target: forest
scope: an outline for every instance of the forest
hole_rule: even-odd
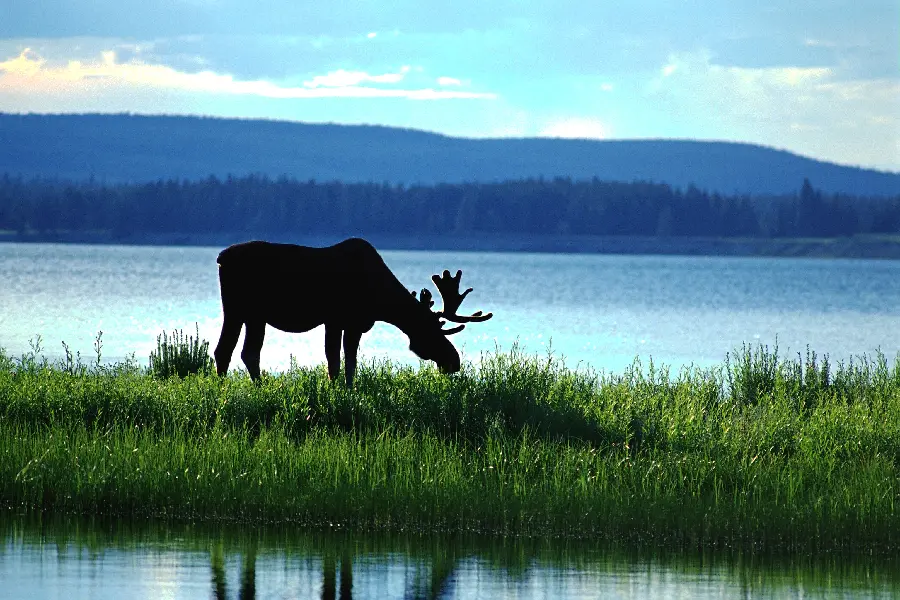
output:
[[[759,238],[825,238],[866,234],[891,234],[900,232],[900,197],[864,197],[820,192],[808,179],[799,182],[796,193],[781,195],[721,195],[690,186],[683,190],[663,183],[539,178],[493,182],[405,186],[400,184],[324,182],[258,175],[197,180],[159,180],[151,183],[111,184],[91,180],[80,182],[41,178],[27,178],[7,174],[0,177],[0,232],[46,235],[63,232],[105,233],[123,239],[142,234],[260,234],[281,235],[324,234],[393,234],[488,235],[493,234]]]

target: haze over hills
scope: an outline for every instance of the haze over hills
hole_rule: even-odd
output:
[[[0,114],[0,173],[112,182],[138,182],[162,179],[201,179],[210,176],[260,174],[326,181],[407,183],[486,182],[534,177],[663,182],[682,189],[691,184],[706,191],[728,194],[776,194],[797,192],[806,177],[822,192],[872,196],[900,196],[900,174],[836,165],[753,144],[676,140],[581,140],[537,138],[517,139],[464,139],[419,131],[376,126],[355,126],[174,116],[100,115],[24,115]]]

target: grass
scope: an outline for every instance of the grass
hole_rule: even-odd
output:
[[[50,363],[33,352],[15,359],[0,352],[0,503],[23,510],[213,521],[294,522],[382,530],[465,531],[628,540],[678,547],[742,546],[751,548],[865,552],[891,549],[900,542],[898,462],[900,458],[900,364],[889,365],[882,354],[835,366],[811,353],[788,359],[769,348],[744,346],[714,370],[685,369],[678,373],[638,363],[621,375],[571,371],[553,357],[529,357],[516,350],[492,354],[449,378],[426,366],[417,370],[384,362],[360,367],[353,391],[329,382],[324,368],[292,368],[257,385],[236,371],[224,378],[203,374],[160,379],[132,363],[84,368]]]
[[[170,339],[165,331],[157,337],[157,349],[149,355],[149,370],[157,377],[163,379],[174,376],[183,377],[192,374],[203,373],[207,374],[213,371],[213,361],[208,352],[209,342],[201,339],[199,335],[199,326],[195,323],[196,337],[185,336],[182,330],[175,330]]]

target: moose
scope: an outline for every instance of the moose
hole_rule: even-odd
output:
[[[226,373],[242,327],[246,327],[241,358],[253,380],[260,380],[260,354],[267,324],[285,332],[300,333],[325,324],[325,350],[329,379],[336,380],[340,371],[340,349],[343,344],[346,386],[352,388],[357,362],[357,353],[362,334],[370,330],[377,320],[393,324],[408,336],[410,350],[421,358],[435,362],[443,373],[456,373],[461,367],[459,354],[447,337],[462,330],[466,323],[486,321],[494,315],[478,311],[470,315],[457,315],[459,307],[472,288],[459,292],[461,270],[454,277],[446,270],[432,278],[442,298],[442,310],[434,312],[431,292],[426,289],[410,293],[389,269],[375,248],[362,238],[350,238],[331,246],[321,248],[261,241],[252,241],[229,246],[218,255],[220,291],[223,308],[223,325],[214,356],[218,375]],[[460,324],[444,329],[445,320]]]

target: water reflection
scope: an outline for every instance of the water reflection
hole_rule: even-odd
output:
[[[416,570],[414,576],[407,581],[402,598],[410,600],[435,600],[448,597],[451,590],[452,577],[456,564],[456,556],[451,547],[447,552],[437,552],[431,556],[429,575],[423,578],[421,570]],[[320,599],[325,600],[353,600],[353,559],[350,549],[347,545],[342,545],[337,548],[327,545],[321,558],[322,578]],[[256,575],[258,548],[257,540],[252,540],[242,550],[241,567],[237,584],[239,600],[255,600],[257,596]],[[228,593],[229,581],[226,572],[226,552],[224,543],[220,540],[211,547],[210,555],[213,596],[216,600],[225,600],[234,597]],[[394,561],[401,560],[395,556]]]
[[[225,553],[224,546],[221,542],[212,546],[210,553],[213,592],[215,600],[224,600],[228,599],[227,588],[228,590],[225,566]],[[256,570],[257,548],[253,542],[245,551],[244,555],[243,566],[240,577],[239,596],[240,600],[254,600],[256,596]]]
[[[890,556],[777,556],[727,551],[711,552],[622,547],[602,541],[560,541],[437,535],[357,534],[343,531],[313,532],[289,525],[273,529],[73,520],[32,520],[0,516],[0,596],[6,599],[58,597],[74,600],[81,598],[180,598],[251,599],[290,597],[333,599],[368,598],[618,598],[689,597],[693,598],[748,597],[894,597],[900,590],[900,560]]]

